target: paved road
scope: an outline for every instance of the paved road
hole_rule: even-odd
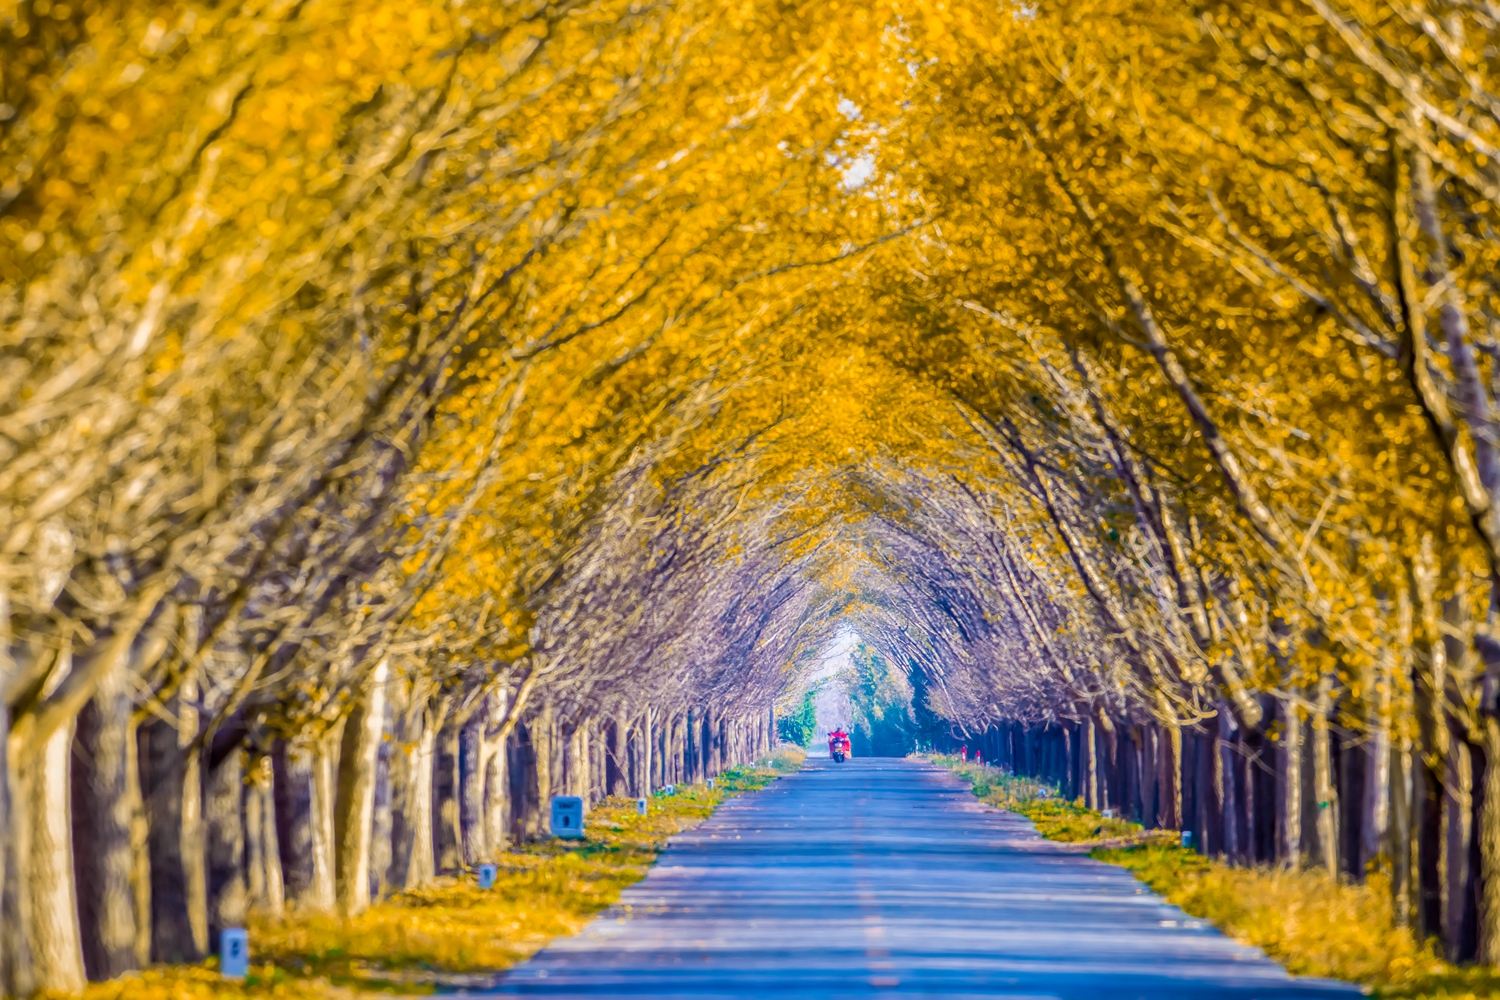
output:
[[[733,800],[697,830],[676,839],[649,876],[578,936],[554,944],[481,995],[519,997],[863,998],[867,997],[1150,998],[1343,998],[1361,995],[1350,986],[1292,978],[1259,952],[1233,942],[1150,893],[1129,874],[1040,839],[1024,819],[984,808],[950,776],[924,764],[891,759],[857,759],[841,766],[820,760],[765,791]]]

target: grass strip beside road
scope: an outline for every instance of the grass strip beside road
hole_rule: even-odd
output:
[[[946,768],[965,781],[976,796],[989,805],[1019,814],[1031,820],[1044,837],[1055,841],[1084,844],[1119,844],[1167,837],[1172,835],[1165,831],[1146,831],[1138,824],[1116,817],[1106,817],[1062,796],[1057,788],[1032,778],[1015,775],[996,767],[963,760],[957,756],[936,754],[925,758]]]
[[[758,766],[732,769],[719,777],[713,790],[702,785],[678,786],[676,795],[653,795],[648,815],[638,815],[634,800],[607,800],[587,814],[585,840],[574,842],[547,840],[521,845],[495,859],[500,872],[494,889],[479,890],[472,876],[442,879],[427,888],[396,894],[348,920],[329,914],[302,914],[276,919],[257,917],[250,921],[251,975],[240,981],[220,977],[214,960],[196,966],[161,966],[88,987],[83,1000],[208,1000],[212,998],[267,997],[307,1000],[397,992],[407,995],[430,991],[439,986],[486,982],[496,973],[525,960],[558,937],[573,934],[618,899],[622,891],[645,876],[671,836],[701,824],[726,799],[763,788],[801,765],[802,757],[785,749]]]
[[[1126,868],[1154,890],[1192,916],[1209,921],[1232,938],[1260,948],[1295,974],[1357,982],[1385,1000],[1492,1000],[1500,995],[1500,972],[1490,968],[1454,966],[1437,955],[1431,943],[1420,940],[1410,929],[1396,924],[1388,879],[1377,871],[1360,884],[1322,871],[1233,866],[1181,847],[1178,831],[1145,830],[1140,824],[1102,814],[1061,796],[1056,787],[947,755],[931,755],[926,758],[960,776],[983,802],[1030,818],[1044,838],[1088,847],[1092,858]]]

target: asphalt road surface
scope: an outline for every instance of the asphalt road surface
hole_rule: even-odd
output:
[[[869,997],[1004,998],[1272,998],[1359,997],[1359,991],[1344,984],[1294,978],[1258,951],[1234,942],[1150,893],[1130,874],[1038,837],[1027,820],[984,807],[949,774],[915,761],[857,758],[842,765],[819,759],[764,791],[727,802],[709,822],[675,840],[648,876],[578,936],[557,942],[477,995],[519,997],[865,998]]]

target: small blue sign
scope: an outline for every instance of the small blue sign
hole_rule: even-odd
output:
[[[556,837],[566,839],[581,839],[584,835],[584,800],[577,796],[554,796],[551,801],[551,833]]]
[[[706,783],[709,790],[713,790],[715,787],[715,778],[708,778]]]
[[[1189,830],[1183,830],[1181,833],[1181,846],[1185,848],[1191,848],[1194,846],[1193,841],[1193,833]]]
[[[488,890],[494,887],[497,877],[497,868],[496,864],[485,863],[477,866],[477,884],[479,889]]]
[[[249,972],[249,958],[248,931],[242,928],[227,928],[220,932],[220,967],[221,975],[227,978],[244,979]]]
[[[641,815],[646,815],[648,812],[648,799],[644,798],[639,798],[636,800],[637,812]]]

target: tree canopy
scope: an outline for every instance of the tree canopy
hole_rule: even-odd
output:
[[[1271,853],[1358,872],[1384,858],[1411,919],[1467,956],[1500,962],[1500,237],[1500,26],[1490,5],[1469,0],[987,3],[532,0],[500,4],[278,0],[239,4],[0,3],[0,716],[7,724],[4,877],[17,936],[2,971],[12,989],[76,986],[84,972],[119,970],[70,919],[45,845],[69,833],[50,819],[72,741],[116,738],[139,750],[157,869],[173,853],[150,791],[190,764],[210,772],[317,747],[344,761],[481,727],[487,754],[543,727],[566,733],[763,716],[842,627],[902,672],[956,739],[1013,726],[1116,756],[1143,746],[1172,778],[1157,818],[1185,823],[1183,737],[1205,740],[1202,807],[1233,831],[1234,770],[1212,748],[1278,754],[1279,810],[1242,823],[1273,830]],[[1441,852],[1413,823],[1434,815],[1476,838],[1473,871]],[[358,772],[328,802],[363,802]],[[362,814],[329,805],[339,835]],[[1216,850],[1261,856],[1222,831]],[[1302,819],[1302,782],[1322,813]]]

